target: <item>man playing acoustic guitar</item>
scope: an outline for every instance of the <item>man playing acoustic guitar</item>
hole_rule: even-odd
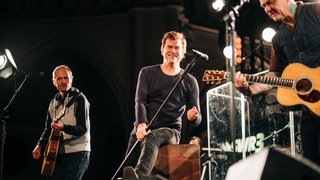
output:
[[[52,179],[57,180],[80,180],[87,169],[89,165],[91,147],[90,140],[90,124],[89,111],[90,105],[84,94],[72,86],[73,77],[72,72],[66,65],[60,65],[55,68],[52,74],[53,83],[59,92],[50,103],[48,108],[46,121],[44,130],[35,148],[32,153],[34,159],[39,159],[42,153],[44,154],[41,172],[42,175],[47,175],[52,176]]]
[[[285,76],[287,67],[292,67],[291,64],[299,64],[302,66],[298,66],[286,76],[290,77],[294,77],[303,70],[301,77],[295,79],[294,88],[291,93],[295,95],[285,97],[287,93],[281,93],[281,88],[278,88],[278,92],[277,96],[278,100],[286,98],[290,101],[296,100],[296,105],[300,104],[302,109],[301,124],[301,130],[302,153],[304,158],[307,158],[320,165],[320,123],[319,110],[320,106],[319,101],[320,97],[319,93],[320,89],[320,39],[320,3],[303,3],[299,1],[295,2],[292,0],[260,0],[260,5],[271,19],[275,21],[281,22],[277,34],[273,37],[270,62],[270,69],[269,76]],[[235,76],[235,87],[241,92],[246,95],[255,94],[269,90],[273,86],[256,83],[249,85],[246,77],[238,71]]]

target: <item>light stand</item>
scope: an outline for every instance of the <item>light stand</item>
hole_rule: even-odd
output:
[[[3,120],[1,120],[1,128],[0,126],[1,130],[0,128],[1,138],[1,147],[0,151],[1,149],[0,157],[1,155],[0,166],[0,179],[2,179],[3,175],[3,165],[4,159],[3,161],[4,155],[4,148],[5,140],[6,132],[5,121]]]
[[[234,7],[232,7],[228,14],[227,14],[222,18],[225,22],[226,36],[226,45],[230,44],[231,45],[231,49],[232,55],[229,62],[227,58],[227,64],[226,62],[227,69],[230,73],[230,79],[231,83],[230,90],[230,94],[231,98],[230,103],[230,123],[231,139],[233,146],[233,161],[236,161],[236,152],[235,154],[236,148],[235,144],[236,134],[236,113],[235,92],[235,85],[234,87],[235,80],[234,75],[235,77],[236,69],[236,41],[237,33],[235,29],[235,27],[236,17],[239,16],[239,12],[238,12],[242,7],[249,0],[240,0],[240,5],[238,5]],[[230,30],[230,42],[228,34],[229,35],[228,31]],[[243,152],[243,157],[245,157],[245,152]]]
[[[0,116],[1,124],[1,155],[0,153],[1,157],[0,164],[1,162],[0,169],[0,179],[2,179],[3,172],[4,156],[3,157],[4,151],[5,140],[6,130],[5,121],[3,119],[4,115],[7,113],[8,109],[13,102],[16,96],[20,91],[21,88],[25,82],[29,77],[28,73],[18,88],[15,92],[11,99],[7,105],[3,110]]]
[[[236,58],[235,45],[235,41],[237,33],[236,34],[235,27],[236,15],[238,14],[238,10],[241,6],[237,6],[231,10],[228,14],[223,17],[223,19],[225,22],[226,28],[226,32],[230,29],[230,41],[232,52],[232,56],[230,60],[227,64],[227,71],[230,71],[230,82],[231,80],[230,93],[231,98],[230,101],[230,122],[231,140],[233,143],[233,161],[236,161],[235,149],[236,129],[236,111],[235,94],[234,79],[236,68]],[[226,40],[227,44],[229,44],[228,38],[229,39],[228,33],[226,33]]]
[[[0,118],[1,122],[0,133],[0,145],[1,143],[0,152],[0,179],[3,179],[3,172],[4,154],[4,148],[5,142],[6,130],[5,121],[3,120],[4,116],[7,111],[9,107],[12,103],[16,95],[24,82],[27,78],[27,75],[25,79],[13,96],[6,107],[5,107],[1,113]],[[3,51],[5,52],[0,54],[0,77],[5,79],[9,77],[13,72],[14,68],[16,71],[17,67],[10,52],[7,48]]]

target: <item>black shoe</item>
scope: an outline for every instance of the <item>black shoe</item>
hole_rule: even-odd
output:
[[[135,171],[133,167],[129,166],[127,167],[125,167],[123,171],[123,180],[128,180],[139,179],[139,178]]]

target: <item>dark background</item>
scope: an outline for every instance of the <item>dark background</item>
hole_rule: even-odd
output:
[[[40,175],[41,160],[33,160],[31,154],[43,129],[48,104],[56,92],[51,79],[51,72],[56,65],[66,64],[73,70],[74,78],[74,86],[80,89],[87,97],[91,103],[91,128],[92,146],[91,163],[84,179],[110,179],[113,175],[123,159],[128,137],[134,120],[134,97],[137,75],[141,67],[162,62],[160,51],[161,39],[164,33],[171,30],[181,31],[188,37],[188,50],[196,49],[209,55],[209,61],[197,61],[191,72],[198,80],[200,88],[203,120],[200,126],[196,128],[184,124],[182,139],[181,143],[186,143],[188,138],[193,135],[200,136],[206,144],[206,91],[216,85],[209,85],[202,81],[203,72],[207,69],[214,69],[221,70],[225,69],[226,63],[221,51],[225,36],[224,32],[225,24],[222,18],[234,6],[240,1],[233,1],[221,12],[215,12],[210,8],[208,0],[70,0],[0,0],[0,50],[9,49],[12,54],[20,72],[44,72],[44,77],[32,76],[24,81],[24,74],[18,72],[6,79],[0,79],[0,111],[5,114],[3,120],[6,125],[6,131],[4,155],[4,172],[3,179],[7,180],[30,179],[46,179]],[[255,41],[261,41],[261,30],[267,26],[276,26],[265,15],[257,0],[253,0],[243,6],[240,10],[237,18],[236,29],[238,33],[243,39],[243,56],[248,55],[256,45]],[[267,43],[245,62],[236,67],[249,72],[257,72],[268,68],[268,53],[269,45]],[[183,63],[183,68],[194,56],[189,53]],[[14,100],[4,113],[3,110],[15,94]],[[16,89],[22,84],[20,91]]]

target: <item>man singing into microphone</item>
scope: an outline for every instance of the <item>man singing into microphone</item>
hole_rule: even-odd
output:
[[[171,31],[164,34],[161,47],[161,53],[164,61],[160,64],[145,67],[140,70],[136,89],[135,102],[135,118],[134,127],[131,133],[126,154],[131,150],[136,141],[140,141],[135,147],[130,155],[123,173],[123,179],[145,179],[150,175],[158,154],[159,147],[168,144],[179,144],[181,135],[182,121],[182,117],[187,109],[187,118],[188,122],[195,126],[199,125],[202,119],[200,111],[199,100],[199,89],[197,81],[192,75],[186,74],[163,107],[158,116],[150,125],[149,123],[164,101],[167,96],[173,88],[180,76],[185,71],[180,67],[180,63],[185,56],[187,43],[184,34],[177,32]]]

